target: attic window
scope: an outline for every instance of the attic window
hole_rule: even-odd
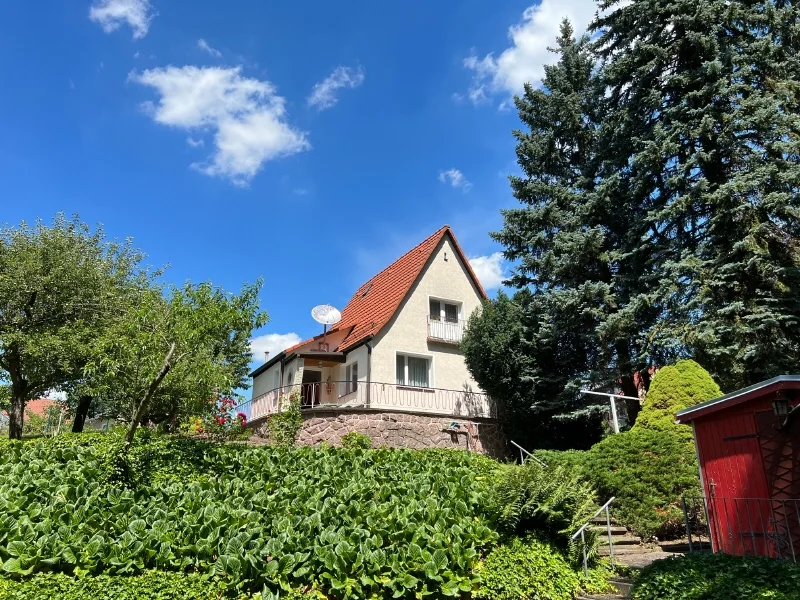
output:
[[[362,294],[362,297],[366,297],[367,293],[368,294],[372,287],[372,284],[369,284],[366,288]]]

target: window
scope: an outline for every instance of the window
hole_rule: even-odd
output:
[[[429,375],[431,362],[429,358],[411,356],[398,354],[396,360],[396,376],[397,384],[413,387],[430,387]]]
[[[357,391],[358,381],[358,362],[355,362],[350,365],[347,365],[345,369],[345,374],[344,395]]]
[[[431,299],[429,302],[429,309],[430,319],[433,321],[443,321],[451,323],[457,323],[459,319],[460,308],[458,304]]]
[[[294,380],[293,374],[291,370],[289,370],[286,377],[286,385],[287,387],[293,384]]]

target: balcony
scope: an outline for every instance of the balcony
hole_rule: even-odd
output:
[[[428,334],[428,340],[444,343],[457,345],[461,343],[466,324],[465,320],[448,320],[427,316]]]
[[[244,413],[249,421],[260,419],[279,412],[285,408],[288,397],[294,393],[300,396],[303,410],[323,409],[392,411],[444,415],[455,417],[474,417],[497,418],[496,404],[485,394],[466,389],[462,390],[411,387],[384,383],[322,382],[324,383],[299,384],[275,389],[237,406],[233,411]]]

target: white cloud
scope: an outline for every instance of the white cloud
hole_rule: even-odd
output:
[[[202,147],[205,145],[203,139],[195,139],[194,137],[190,136],[188,137],[187,138],[187,143],[190,147],[195,148]]]
[[[470,265],[483,286],[487,290],[495,289],[501,286],[503,281],[506,277],[504,273],[503,262],[503,254],[500,252],[496,252],[490,255],[469,258]]]
[[[303,340],[296,333],[278,334],[273,334],[275,333],[258,336],[250,340],[250,347],[254,362],[264,362],[264,353],[269,351],[269,358],[273,357],[278,353],[298,343]]]
[[[221,57],[222,53],[218,50],[212,47],[203,39],[199,39],[197,43],[198,48],[206,52],[210,55],[217,58]]]
[[[475,53],[464,59],[464,66],[473,72],[473,80],[468,92],[469,97],[475,105],[489,101],[490,94],[499,92],[517,94],[522,91],[524,83],[538,85],[544,74],[544,66],[558,61],[558,55],[548,51],[548,47],[554,47],[563,18],[569,19],[577,35],[583,34],[596,13],[596,0],[543,0],[538,4],[528,7],[523,13],[521,21],[509,28],[508,35],[512,45],[496,57],[491,53],[480,59]]]
[[[309,191],[307,189],[303,188],[294,188],[293,191],[294,194],[299,196],[303,196],[308,195]]]
[[[322,81],[315,84],[307,101],[310,107],[315,107],[321,111],[333,107],[338,101],[336,94],[338,90],[345,88],[355,88],[359,86],[364,82],[365,74],[361,66],[356,70],[349,67],[344,67],[340,66],[333,71],[327,78]]]
[[[439,176],[439,182],[450,184],[453,188],[462,189],[465,193],[469,192],[472,187],[472,183],[468,181],[460,170],[454,168],[444,171],[440,171]]]
[[[101,25],[105,32],[109,33],[115,31],[126,22],[132,30],[134,39],[144,38],[149,29],[150,24],[156,13],[154,11],[149,0],[96,0],[90,9],[89,19]]]
[[[129,80],[154,88],[160,95],[159,103],[145,102],[142,107],[157,123],[191,131],[215,130],[215,150],[205,163],[195,163],[193,167],[206,174],[228,178],[237,185],[246,185],[258,172],[265,162],[310,149],[305,133],[290,126],[286,121],[285,99],[277,95],[271,82],[242,77],[240,68],[197,67],[193,66],[169,67],[130,73]]]

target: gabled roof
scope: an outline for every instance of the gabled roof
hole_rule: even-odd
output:
[[[712,400],[695,405],[679,411],[676,415],[676,421],[680,423],[687,423],[696,419],[768,394],[783,389],[800,389],[800,375],[782,375],[758,383]]]
[[[353,349],[378,333],[395,315],[432,256],[443,240],[448,238],[470,278],[483,299],[488,298],[449,226],[445,225],[437,231],[359,287],[342,312],[342,319],[327,334],[352,329],[335,350],[343,352]],[[316,336],[285,350],[285,356],[323,336]],[[261,373],[263,366],[253,373]]]

